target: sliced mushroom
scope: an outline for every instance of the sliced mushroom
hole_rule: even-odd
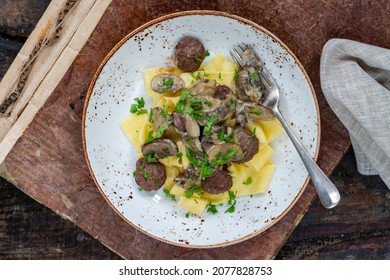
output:
[[[161,94],[170,93],[174,93],[184,88],[185,84],[185,82],[179,77],[175,75],[171,74],[158,74],[152,78],[150,85],[151,85],[152,90],[156,92]]]
[[[155,130],[158,130],[159,128],[160,127],[165,129],[166,130],[173,126],[172,125],[171,115],[170,115],[161,108],[159,107],[153,107],[150,114],[150,119]]]
[[[186,189],[188,189],[195,185],[200,185],[201,180],[200,177],[200,168],[192,166],[191,166],[186,169],[184,174],[175,178],[174,181],[177,185],[181,186]]]
[[[226,136],[231,134],[234,136],[234,134],[233,129],[234,128],[216,125],[212,127],[211,132],[209,136],[204,136],[201,141],[201,145],[202,145],[204,151],[208,154],[209,154],[210,150],[213,146],[218,145],[225,143],[224,139],[219,139],[222,137],[219,137],[220,133],[223,132],[223,135]],[[234,138],[235,137],[232,137],[232,141],[227,141],[230,142],[234,142]]]
[[[252,48],[246,48],[242,55],[242,62],[244,67],[252,67],[256,68],[260,71],[262,71],[263,65],[261,61],[257,56],[255,52]]]
[[[216,89],[216,81],[212,79],[201,79],[197,81],[189,90],[195,94],[199,97],[204,96],[214,96]]]
[[[176,155],[180,152],[176,144],[172,140],[159,138],[160,139],[156,139],[151,142],[143,144],[141,148],[141,151],[143,155],[154,154],[156,158],[164,158],[168,156],[171,156]]]
[[[201,156],[202,153],[203,155],[203,149],[200,141],[198,137],[195,137],[183,136],[182,139],[184,146],[191,150],[191,151],[195,152],[196,155]]]
[[[248,121],[255,120],[265,120],[263,121],[273,120],[275,117],[274,113],[269,109],[263,106],[252,103],[246,102],[241,103],[237,104],[236,109],[236,118],[238,123],[242,125],[245,125]]]
[[[254,73],[254,68],[245,68],[247,69],[243,69],[239,72],[238,77],[235,82],[235,86],[237,91],[237,95],[239,99],[245,102],[251,102],[258,103],[261,99],[263,95],[263,90],[260,83],[261,83],[260,78],[258,84],[254,83],[253,77],[255,72]]]
[[[214,145],[208,150],[208,156],[211,163],[214,160],[220,160],[224,162],[240,160],[238,159],[242,158],[243,152],[240,146],[240,145],[232,143],[222,143],[224,144]]]
[[[192,138],[201,136],[200,135],[200,128],[198,123],[194,118],[187,114],[179,113],[175,112],[172,114],[173,124],[177,132],[183,136],[187,136]]]
[[[235,85],[239,99],[245,102],[250,102],[259,103],[262,99],[263,96],[266,89],[264,83],[260,77],[263,67],[262,63],[255,53],[251,48],[247,48],[242,55],[242,59],[243,69],[239,72],[238,77],[235,82]]]

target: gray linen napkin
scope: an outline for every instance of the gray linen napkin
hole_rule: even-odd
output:
[[[358,171],[364,175],[379,175],[390,189],[390,50],[345,39],[332,39],[325,44],[321,58],[320,76],[322,90],[331,108],[348,130],[350,135],[357,162]]]

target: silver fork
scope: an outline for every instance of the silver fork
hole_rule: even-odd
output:
[[[271,109],[282,125],[290,138],[308,171],[308,172],[315,187],[319,198],[324,207],[329,209],[334,207],[340,202],[340,195],[337,189],[327,176],[323,172],[309,154],[287,124],[278,107],[279,103],[279,90],[274,80],[266,68],[264,66],[259,76],[266,88],[266,92],[261,102],[263,106]],[[242,62],[242,54],[249,46],[242,44],[236,47],[230,52],[231,56],[235,63],[241,67],[243,67]]]

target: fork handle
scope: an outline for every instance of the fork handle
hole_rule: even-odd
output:
[[[340,201],[340,196],[339,192],[335,186],[327,176],[323,172],[312,158],[308,153],[301,143],[287,124],[284,118],[275,105],[275,108],[272,108],[276,116],[284,128],[290,138],[308,171],[309,174],[317,192],[319,198],[324,207],[328,209],[335,207]]]

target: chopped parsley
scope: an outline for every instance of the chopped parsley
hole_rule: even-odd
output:
[[[203,135],[207,136],[211,134],[211,129],[214,125],[215,124],[219,121],[219,117],[218,117],[214,115],[213,115],[209,117],[208,116],[207,122],[203,130]]]
[[[263,111],[259,109],[255,108],[251,109],[250,109],[245,112],[249,113],[253,113],[258,115],[262,115],[263,113]]]
[[[207,207],[207,212],[213,214],[219,213],[218,212],[218,211],[215,204],[212,204],[211,202],[209,203],[208,203],[206,207]]]
[[[146,179],[147,179],[153,176],[153,173],[144,171],[143,173],[143,177]]]
[[[236,69],[234,73],[233,80],[236,81],[237,80],[240,74],[239,73]]]
[[[173,78],[170,78],[166,80],[164,78],[163,81],[162,85],[163,83],[162,92],[166,93],[167,91],[168,93],[169,88],[171,88],[173,86],[174,82]]]
[[[233,213],[235,211],[236,197],[236,193],[232,191],[229,190],[228,192],[229,196],[229,202],[228,200],[229,205],[232,205],[224,212],[227,213]]]
[[[211,56],[210,55],[210,54],[209,50],[206,50],[205,53],[205,57]]]
[[[212,105],[212,102],[208,100],[205,100],[203,103],[209,107],[213,106]]]
[[[149,120],[148,118],[149,122],[153,123],[154,122],[153,113],[153,108],[151,108],[150,111],[149,116]]]
[[[184,153],[180,152],[176,155],[176,157],[181,158],[182,158],[183,154]]]
[[[186,198],[189,198],[195,194],[198,194],[196,195],[202,196],[204,194],[204,190],[203,189],[200,185],[194,184],[190,189],[186,190],[185,195]]]
[[[244,185],[248,185],[252,183],[253,181],[252,177],[248,177],[246,181],[243,182]]]
[[[159,161],[155,158],[155,154],[153,153],[148,153],[145,157],[146,162],[149,163],[156,163]]]
[[[233,132],[229,134],[225,134],[225,128],[226,127],[222,126],[221,130],[218,132],[217,137],[219,140],[230,143],[235,143],[234,138],[234,134]]]
[[[163,191],[165,195],[173,201],[176,201],[176,199],[175,195],[170,193],[170,191],[166,188],[164,188]]]
[[[226,164],[228,160],[232,158],[239,150],[240,149],[232,150],[228,149],[226,153],[224,154],[221,153],[223,152],[219,152],[215,155],[215,159],[210,162],[210,163],[212,166],[216,166]]]
[[[251,137],[254,137],[256,134],[256,127],[254,127],[251,133]]]
[[[201,79],[201,75],[199,71],[197,72],[193,72],[191,73],[191,77],[196,80],[197,80]]]
[[[237,99],[233,98],[232,97],[229,101],[232,106],[238,105],[237,104]]]
[[[258,77],[259,71],[258,69],[254,69],[256,70],[251,74],[251,78],[254,80]]]
[[[147,113],[147,110],[143,107],[145,106],[145,102],[143,98],[135,98],[133,99],[137,102],[136,103],[131,105],[130,112],[131,113],[138,115],[145,114]]]
[[[162,137],[162,136],[166,129],[160,126],[159,126],[157,130],[158,131],[151,130],[150,132],[149,130],[148,136],[144,143],[148,143],[154,141],[154,140],[159,138]],[[153,136],[154,132],[156,132],[155,136],[154,134]]]

